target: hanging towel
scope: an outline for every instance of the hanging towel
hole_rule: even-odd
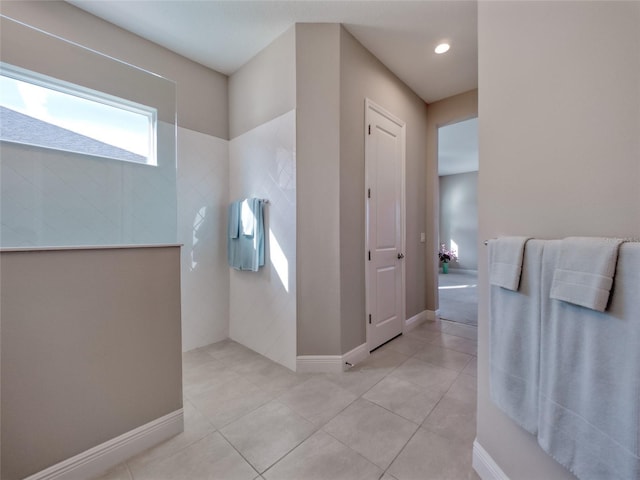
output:
[[[530,237],[514,237],[502,237],[492,241],[494,253],[491,260],[490,269],[490,284],[510,290],[517,291],[519,285],[525,246]]]
[[[247,237],[253,237],[255,229],[256,221],[255,207],[254,202],[257,199],[246,199],[241,202],[241,230],[243,235]]]
[[[545,451],[581,479],[627,480],[640,479],[640,243],[624,243],[619,249],[615,285],[607,312],[600,312],[549,298],[548,293],[555,281],[554,272],[566,251],[565,241],[553,241],[546,245],[543,258],[543,277],[540,375],[540,396],[538,442]]]
[[[249,198],[235,203],[239,212],[237,229],[239,233],[235,238],[229,235],[228,244],[228,258],[229,266],[237,270],[250,271],[258,271],[260,267],[264,266],[264,226],[263,201],[257,198]],[[233,209],[230,206],[230,224]]]
[[[490,295],[490,392],[492,401],[515,422],[532,434],[537,434],[538,407],[539,355],[540,325],[540,282],[542,255],[545,241],[540,240],[531,240],[527,243],[524,255],[519,291],[513,291],[492,284]],[[489,240],[490,265],[492,266],[502,244],[499,240]]]
[[[554,273],[550,295],[552,299],[560,300],[602,312],[606,309],[616,267],[619,247],[624,241],[623,239],[605,238],[569,237],[561,241],[560,253]]]
[[[233,239],[234,238],[238,238],[239,232],[239,217],[240,205],[237,201],[231,203],[228,208],[228,237]]]

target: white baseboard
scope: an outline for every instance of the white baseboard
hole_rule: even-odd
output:
[[[298,356],[296,360],[296,373],[339,373],[343,371],[343,366],[342,355],[305,355],[303,356]]]
[[[473,454],[472,465],[474,469],[483,480],[509,480],[509,478],[502,470],[485,449],[480,445],[476,439],[473,444]]]
[[[368,344],[364,343],[346,353],[342,357],[342,365],[345,370],[354,366],[368,358],[369,354]],[[349,362],[350,366],[346,364]]]
[[[429,310],[423,310],[423,311],[411,317],[405,321],[404,332],[405,333],[409,332],[423,323],[429,319]]]
[[[312,355],[298,356],[296,360],[296,372],[301,373],[340,373],[349,368],[347,362],[353,366],[367,358],[370,353],[365,343],[342,355]]]
[[[184,416],[182,408],[101,444],[28,477],[24,480],[74,480],[80,478],[89,478],[97,476],[133,456],[179,433],[184,431]]]
[[[439,310],[431,311],[433,310],[427,310],[427,320],[431,321],[435,321],[439,319]]]

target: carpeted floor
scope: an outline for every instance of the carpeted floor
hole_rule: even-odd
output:
[[[477,306],[478,302],[477,289],[477,273],[473,271],[452,269],[450,268],[448,274],[439,273],[439,318],[476,326],[477,326]]]

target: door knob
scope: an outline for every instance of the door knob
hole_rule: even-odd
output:
[[[398,259],[402,259],[406,256],[402,253],[398,253],[397,257]]]

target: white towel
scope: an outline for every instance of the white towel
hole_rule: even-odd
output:
[[[489,241],[492,253],[490,257],[490,267],[489,272],[491,285],[495,285],[510,290],[517,291],[520,280],[525,244],[530,237],[514,237],[503,237]]]
[[[551,298],[567,302],[601,312],[606,309],[616,267],[619,247],[624,241],[624,239],[588,237],[569,237],[561,241],[560,253],[554,273],[550,294]]]
[[[532,434],[536,434],[538,417],[538,390],[540,323],[540,280],[544,241],[540,240],[530,240],[527,244],[522,267],[522,277],[518,291],[508,290],[495,285],[491,286],[490,321],[490,392],[492,401],[513,420]],[[491,259],[495,254],[494,249],[498,243],[492,240],[489,244],[489,255]]]
[[[620,246],[615,285],[608,311],[603,313],[550,299],[548,293],[552,286],[554,271],[566,251],[564,241],[553,241],[545,244],[542,269],[542,307],[538,441],[542,448],[579,478],[586,479],[628,480],[640,479],[640,243],[626,243]]]

